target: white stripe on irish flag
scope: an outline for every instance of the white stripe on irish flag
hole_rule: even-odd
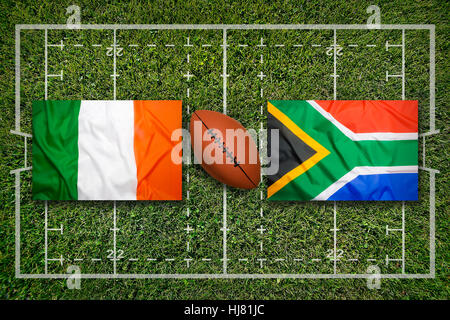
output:
[[[134,149],[134,106],[133,101],[81,101],[78,126],[78,149],[79,153],[78,164],[78,182],[77,187],[79,200],[108,200],[112,199],[121,200],[136,200],[137,180],[137,170]]]

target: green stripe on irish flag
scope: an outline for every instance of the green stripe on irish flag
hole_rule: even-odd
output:
[[[173,131],[181,128],[181,101],[84,101],[34,101],[33,106],[33,163],[32,176],[33,200],[181,200],[181,164],[175,164],[171,158],[172,149],[180,141],[172,141],[171,136]]]

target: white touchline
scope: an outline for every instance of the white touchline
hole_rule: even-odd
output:
[[[323,116],[337,127],[342,133],[353,141],[372,140],[418,140],[418,133],[395,133],[387,132],[365,133],[355,133],[335,119],[331,114],[323,109],[318,103],[313,100],[306,100],[310,105]]]
[[[395,173],[418,173],[418,166],[395,166],[379,167],[362,166],[354,168],[328,187],[312,200],[326,200],[332,195],[346,184],[354,179],[360,175],[384,174]]]
[[[241,24],[231,25],[218,24],[214,25],[194,25],[190,24],[176,25],[161,24],[155,25],[91,24],[87,25],[80,25],[80,30],[113,30],[117,29],[134,30],[140,29],[145,30],[201,30],[205,29],[216,30],[278,30],[282,29],[303,30],[325,30],[329,29],[348,30],[363,30],[368,29],[368,24],[316,24],[312,25],[302,24],[292,24],[266,25],[262,24],[252,25]],[[368,278],[373,274],[322,274],[318,273],[310,274],[293,273],[261,274],[228,274],[216,273],[200,274],[117,274],[114,270],[114,274],[81,274],[79,278],[92,279],[113,279],[120,278],[124,279],[137,278],[141,279],[154,278],[223,278],[228,279],[285,278],[323,278],[327,279],[336,278]],[[430,97],[429,107],[430,115],[429,119],[430,123],[429,131],[420,135],[424,137],[440,133],[435,127],[435,25],[429,24],[381,24],[379,30],[414,30],[418,29],[429,31],[430,35],[429,45],[430,61],[429,87]],[[21,97],[20,90],[21,76],[20,72],[21,68],[20,58],[21,54],[20,45],[21,31],[28,30],[67,30],[67,24],[16,24],[15,29],[15,126],[11,133],[15,135],[32,135],[21,132],[20,120],[21,116]],[[15,274],[17,278],[41,279],[64,279],[71,276],[68,274],[27,274],[21,272],[21,250],[20,242],[21,218],[20,173],[32,169],[26,167],[13,170],[9,173],[15,175]],[[423,274],[380,274],[381,279],[402,279],[435,278],[435,175],[440,171],[424,167],[418,168],[430,173],[429,229],[430,241],[429,245],[430,257],[429,273]]]

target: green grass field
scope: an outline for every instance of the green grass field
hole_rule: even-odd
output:
[[[448,4],[442,1],[380,1],[382,24],[436,24],[436,128],[441,132],[426,138],[425,167],[440,170],[436,177],[436,276],[432,279],[383,279],[379,290],[369,290],[364,279],[82,279],[80,290],[69,290],[62,279],[15,279],[15,220],[15,176],[9,172],[32,164],[31,139],[27,139],[27,157],[24,156],[24,139],[9,132],[15,127],[14,60],[14,24],[62,24],[66,22],[65,8],[73,3],[49,1],[22,3],[3,1],[0,5],[1,33],[0,65],[1,112],[0,144],[2,154],[0,200],[0,298],[7,299],[449,299],[449,242],[448,153],[449,55]],[[223,186],[208,176],[199,165],[183,165],[183,202],[117,202],[115,222],[112,202],[48,202],[48,228],[64,230],[48,230],[46,265],[45,260],[45,203],[31,200],[31,171],[21,172],[21,274],[65,273],[68,266],[77,264],[83,273],[113,274],[114,221],[119,230],[116,235],[117,274],[221,274],[223,270]],[[377,265],[383,273],[426,274],[430,269],[429,232],[429,172],[419,172],[419,201],[405,205],[405,261],[396,261],[402,257],[402,232],[385,230],[402,228],[402,203],[377,203],[337,202],[336,239],[333,232],[334,222],[333,203],[269,202],[265,200],[265,184],[251,191],[227,189],[227,273],[232,274],[365,274],[369,265]],[[403,99],[401,78],[386,78],[386,74],[400,74],[402,69],[402,50],[399,46],[386,49],[385,44],[402,44],[402,30],[337,30],[336,38],[342,54],[337,57],[336,72],[339,76],[335,92],[333,81],[334,57],[326,52],[333,43],[333,30],[228,30],[227,35],[227,114],[241,122],[246,128],[258,130],[265,125],[265,103],[270,99],[333,99],[336,92],[337,99]],[[116,39],[122,54],[116,57],[116,99],[183,99],[183,121],[186,128],[192,111],[203,109],[223,111],[223,65],[222,30],[117,30]],[[365,9],[373,3],[362,1],[260,2],[225,4],[215,1],[192,1],[183,5],[160,1],[142,4],[105,5],[98,1],[80,2],[82,24],[256,23],[261,24],[364,24],[369,16]],[[107,53],[114,40],[113,30],[48,30],[48,45],[64,43],[64,48],[48,46],[48,74],[55,75],[63,71],[63,78],[49,76],[47,85],[48,99],[114,99],[113,57]],[[419,132],[429,132],[429,30],[406,30],[405,35],[405,99],[419,100]],[[31,133],[31,102],[44,99],[45,85],[44,30],[21,31],[21,132]],[[419,139],[419,166],[423,164],[423,142]],[[335,238],[340,261],[332,261]],[[184,75],[188,72],[194,75],[190,80]]]

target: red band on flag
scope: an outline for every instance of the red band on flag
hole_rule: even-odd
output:
[[[315,100],[322,108],[333,116],[339,122],[355,133],[389,132],[396,133],[414,133],[418,132],[418,100]]]

